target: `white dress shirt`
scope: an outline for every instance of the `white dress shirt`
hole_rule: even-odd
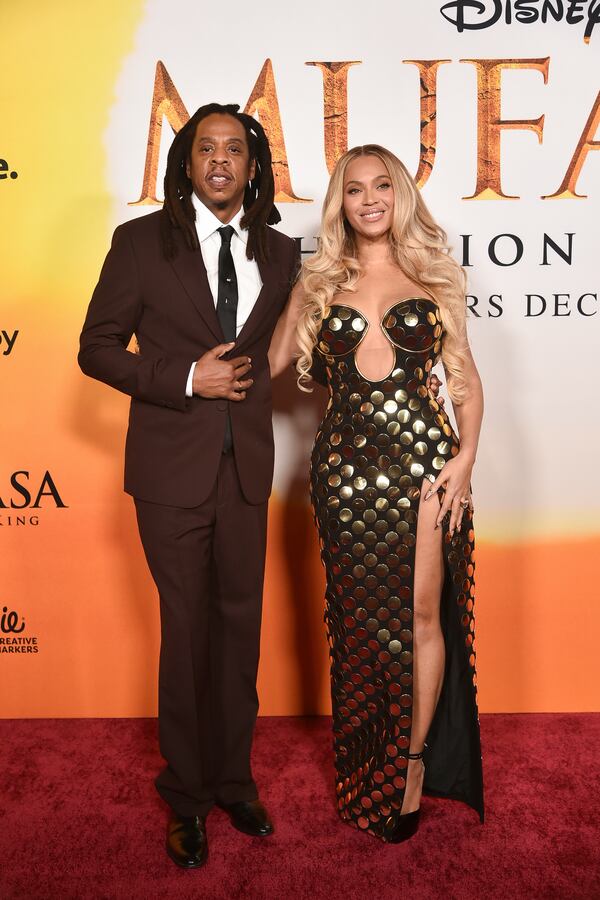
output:
[[[240,333],[254,306],[263,285],[256,260],[247,260],[246,253],[248,231],[239,227],[244,211],[242,207],[229,223],[221,222],[192,192],[192,200],[196,213],[196,229],[212,295],[216,308],[218,297],[218,259],[222,241],[218,229],[227,223],[235,229],[231,241],[231,251],[237,278],[238,292],[238,300],[236,324],[236,337]],[[192,363],[186,386],[186,397],[193,397],[192,383],[196,363]]]

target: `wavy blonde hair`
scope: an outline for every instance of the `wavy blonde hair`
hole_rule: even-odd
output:
[[[392,258],[407,277],[425,290],[438,305],[447,339],[443,342],[442,357],[448,380],[448,390],[453,401],[460,404],[466,396],[464,365],[466,348],[465,272],[450,255],[446,233],[432,218],[412,178],[401,161],[391,152],[380,145],[368,144],[347,151],[338,161],[331,176],[323,207],[321,230],[317,252],[303,263],[299,278],[305,294],[305,303],[297,324],[297,338],[300,354],[296,364],[299,388],[308,391],[313,351],[324,316],[336,293],[355,291],[361,272],[354,233],[345,218],[343,206],[345,173],[349,164],[361,155],[377,156],[385,164],[394,192],[394,207],[389,239]]]

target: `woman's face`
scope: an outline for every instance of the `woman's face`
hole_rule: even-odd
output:
[[[345,172],[343,209],[348,222],[355,233],[371,240],[377,239],[387,233],[391,227],[394,207],[394,192],[386,166],[380,158],[373,155],[364,155],[355,158],[347,167]]]

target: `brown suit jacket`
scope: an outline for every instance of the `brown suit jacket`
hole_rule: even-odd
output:
[[[266,501],[271,491],[274,451],[272,429],[271,382],[267,354],[273,330],[287,299],[299,260],[295,241],[271,228],[267,228],[269,259],[258,267],[264,286],[230,356],[250,355],[254,382],[243,402],[233,402],[184,396],[190,365],[212,347],[224,342],[200,249],[191,252],[180,239],[178,256],[171,262],[165,260],[160,239],[160,211],[118,226],[89,306],[80,341],[79,364],[84,373],[128,394],[132,397],[125,457],[125,491],[140,499],[171,506],[192,507],[203,503],[214,484],[222,451],[227,411],[230,407],[234,451],[241,485],[246,500],[254,505]],[[134,333],[139,345],[139,354],[126,350]]]

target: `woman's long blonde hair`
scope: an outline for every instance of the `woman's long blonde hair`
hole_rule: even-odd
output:
[[[339,160],[332,174],[323,206],[321,232],[317,252],[303,263],[300,279],[305,295],[305,305],[298,321],[297,334],[300,355],[297,361],[298,383],[301,389],[308,390],[313,351],[323,318],[337,292],[354,292],[361,272],[354,234],[345,217],[343,206],[345,172],[349,164],[360,155],[377,156],[386,166],[394,192],[394,206],[392,226],[389,233],[391,255],[405,275],[432,296],[439,308],[446,337],[443,343],[442,357],[448,378],[448,390],[453,401],[459,403],[465,398],[464,356],[466,348],[465,305],[466,278],[463,269],[449,254],[446,233],[433,220],[414,182],[402,162],[392,153],[380,145],[368,144],[347,151]]]

